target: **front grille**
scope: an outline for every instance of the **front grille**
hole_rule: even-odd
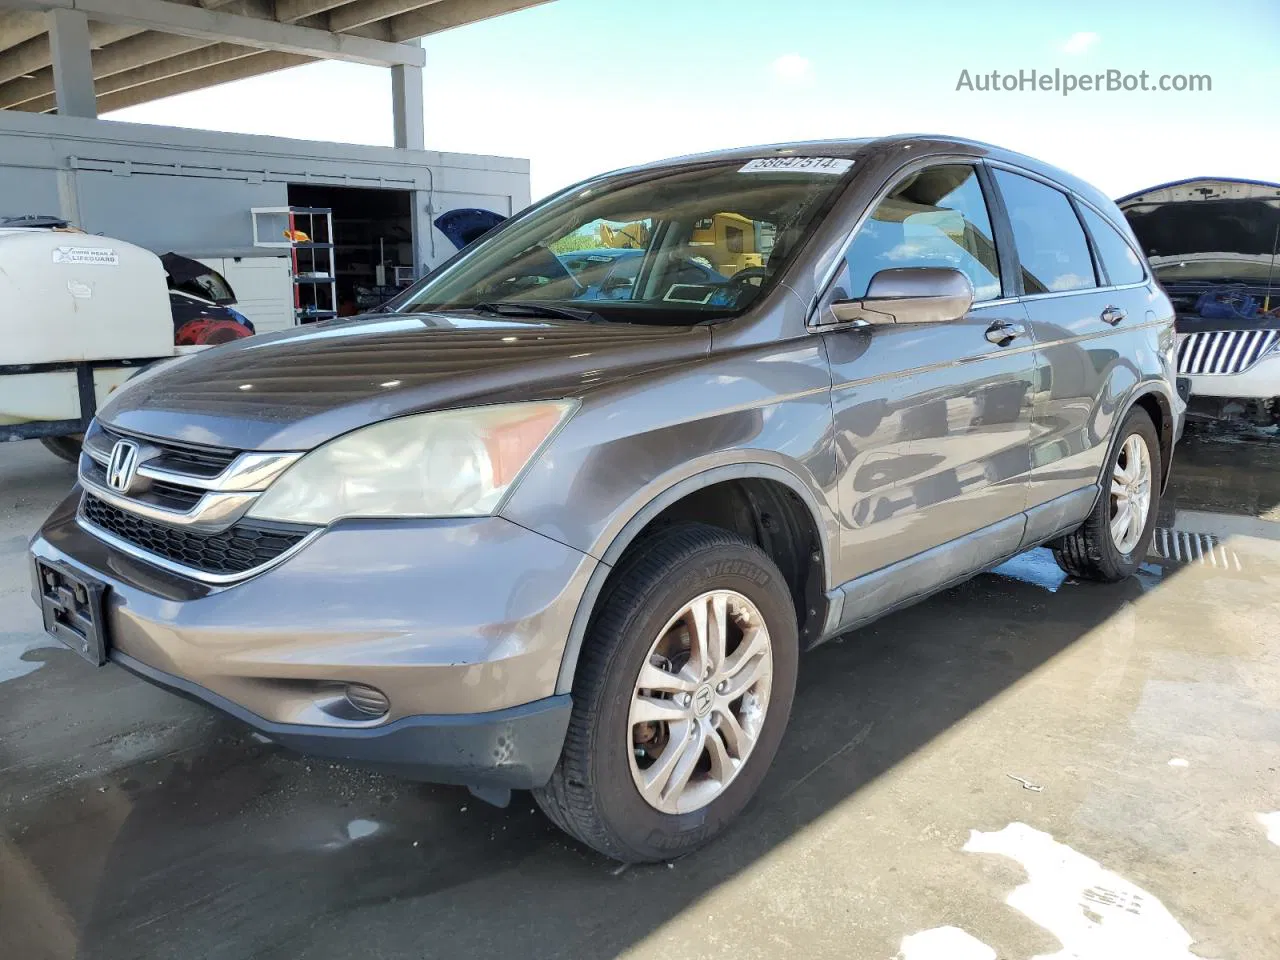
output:
[[[159,454],[147,461],[149,466],[175,473],[208,479],[216,476],[235,460],[239,451],[210,447],[200,447],[167,439],[163,440],[134,436],[128,437],[159,450]],[[99,425],[104,441],[101,445],[108,451],[113,444],[127,435],[107,427]]]
[[[148,500],[170,509],[185,511],[196,505],[201,499],[201,492],[182,485],[156,480],[152,480],[150,486]]]
[[[162,481],[152,481],[146,491],[134,497],[142,502],[177,511],[187,511],[200,501],[202,494],[201,490]],[[87,458],[81,465],[81,475],[83,479],[103,487],[107,487],[106,468],[91,458]]]
[[[1224,374],[1238,374],[1252,367],[1275,345],[1280,332],[1275,330],[1225,330],[1190,333],[1183,338],[1178,350],[1178,372],[1185,375]]]
[[[142,518],[106,503],[87,493],[81,503],[81,514],[88,523],[150,554],[203,573],[218,575],[233,575],[249,572],[272,561],[301,542],[310,531],[306,529],[293,530],[241,522],[222,532],[211,534],[179,529]]]

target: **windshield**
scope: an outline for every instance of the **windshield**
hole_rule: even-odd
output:
[[[473,310],[480,312],[540,311],[573,308],[586,318],[643,323],[686,324],[738,315],[775,282],[815,222],[847,180],[853,162],[833,159],[809,169],[780,169],[765,162],[738,159],[627,175],[583,185],[527,211],[394,301],[389,308],[398,312]]]

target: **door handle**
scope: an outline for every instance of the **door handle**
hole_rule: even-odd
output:
[[[1123,308],[1109,304],[1102,312],[1100,316],[1102,321],[1107,323],[1113,326],[1117,325],[1126,318],[1127,314]]]
[[[987,340],[999,346],[1004,346],[1016,339],[1026,335],[1026,329],[1022,324],[1005,321],[997,321],[988,328],[985,334]]]

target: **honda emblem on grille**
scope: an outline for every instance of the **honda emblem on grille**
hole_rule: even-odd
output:
[[[106,470],[106,480],[109,487],[120,492],[128,492],[132,486],[136,475],[139,458],[139,445],[131,440],[121,439],[114,443]]]

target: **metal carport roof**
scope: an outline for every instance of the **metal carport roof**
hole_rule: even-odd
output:
[[[36,112],[56,111],[54,63],[57,41],[51,34],[50,22],[64,14],[87,17],[96,108],[99,114],[160,98],[322,59],[337,59],[394,66],[422,66],[421,50],[406,41],[541,3],[546,0],[0,0],[0,108]]]

